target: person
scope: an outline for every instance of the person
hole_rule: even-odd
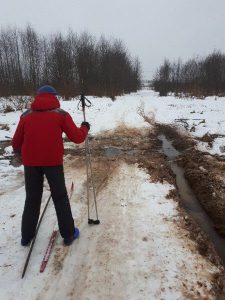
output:
[[[24,170],[26,198],[22,217],[21,232],[22,236],[21,241],[21,245],[25,246],[29,245],[34,236],[39,217],[43,188],[44,176],[46,176],[50,189],[56,212],[60,234],[64,240],[64,244],[68,245],[72,244],[73,240],[79,236],[79,229],[75,227],[66,188],[63,167],[63,141],[62,136],[63,131],[71,141],[78,144],[83,142],[87,136],[90,126],[89,122],[82,122],[81,127],[77,127],[69,113],[60,108],[60,103],[56,97],[57,92],[53,86],[45,85],[38,89],[37,93],[31,105],[31,108],[22,114],[12,140],[12,146],[15,154],[20,154]]]

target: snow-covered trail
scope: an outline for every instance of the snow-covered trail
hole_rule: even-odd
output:
[[[98,207],[101,224],[93,227],[87,224],[86,184],[85,165],[82,156],[66,158],[65,165],[66,180],[68,188],[73,180],[75,185],[75,192],[71,200],[75,220],[81,231],[81,237],[70,247],[64,247],[59,237],[45,272],[40,275],[39,270],[52,230],[57,227],[55,213],[52,203],[48,209],[38,236],[25,277],[21,280],[21,274],[28,249],[20,246],[20,226],[25,194],[23,184],[23,169],[10,166],[0,168],[1,189],[0,194],[0,299],[7,300],[68,299],[85,300],[144,299],[216,299],[215,288],[221,270],[209,262],[207,258],[200,255],[195,242],[190,240],[188,232],[181,226],[182,220],[175,200],[165,197],[173,186],[166,183],[153,183],[145,170],[138,168],[136,164],[128,164],[122,159],[112,160],[101,157],[94,171],[98,186]],[[93,99],[94,105],[88,113],[88,118],[93,126],[91,132],[94,136],[100,133],[104,138],[104,130],[114,130],[120,125],[145,130],[150,127],[137,112],[144,102],[144,110],[146,114],[154,112],[156,121],[168,124],[179,118],[189,116],[191,128],[194,119],[205,116],[206,123],[197,124],[195,134],[200,135],[206,132],[220,133],[225,129],[221,126],[224,116],[224,100],[210,99],[205,102],[190,99],[182,100],[171,97],[160,99],[149,91],[141,91],[140,93],[119,97],[114,103],[108,99]],[[75,101],[64,101],[61,106],[70,112],[76,122],[80,123],[83,117],[81,112],[76,110]],[[4,122],[10,125],[10,135],[14,130],[20,112],[2,115]],[[46,190],[43,199],[47,199],[50,192]],[[9,161],[1,161],[3,165]],[[134,133],[132,139],[136,142]],[[5,137],[5,132],[0,133]]]
[[[52,205],[45,219],[24,280],[20,279],[26,250],[19,245],[19,235],[18,228],[13,229],[17,234],[6,239],[7,243],[0,247],[5,261],[11,261],[11,266],[4,268],[1,258],[1,281],[0,298],[5,300],[12,299],[76,299],[80,300],[87,299],[173,299],[214,299],[212,288],[212,277],[219,270],[196,252],[194,242],[187,239],[185,230],[179,227],[179,217],[175,201],[165,198],[172,186],[167,184],[152,183],[148,174],[134,164],[129,165],[122,161],[117,161],[112,173],[98,194],[98,205],[101,224],[97,226],[88,226],[87,221],[85,198],[85,168],[71,169],[67,171],[67,181],[77,177],[75,184],[76,190],[72,200],[72,208],[76,213],[76,220],[81,232],[80,238],[70,247],[63,247],[61,238],[58,239],[45,273],[39,273],[40,263],[44,253],[48,238],[54,225],[54,211]],[[15,193],[10,197],[15,197],[14,206],[18,200]],[[4,204],[3,197],[0,202]],[[11,229],[7,229],[9,234]]]

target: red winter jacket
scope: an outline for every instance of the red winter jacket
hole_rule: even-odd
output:
[[[22,114],[12,141],[12,145],[14,152],[21,152],[22,162],[26,166],[48,166],[63,165],[63,155],[64,151],[62,133],[64,132],[71,141],[75,143],[82,143],[85,139],[88,133],[88,128],[85,126],[77,127],[73,121],[69,113],[61,109],[60,108],[60,104],[57,98],[53,95],[45,93],[36,96],[31,106],[31,109]]]

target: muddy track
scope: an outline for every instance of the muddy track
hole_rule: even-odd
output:
[[[170,166],[166,157],[161,151],[162,145],[158,138],[159,133],[165,132],[167,129],[155,126],[155,128],[143,130],[124,128],[117,128],[117,130],[105,132],[100,135],[94,137],[90,137],[89,141],[91,152],[94,176],[97,193],[101,192],[107,185],[110,179],[114,176],[118,176],[117,171],[119,166],[123,161],[129,164],[135,164],[144,169],[151,175],[151,182],[169,183],[175,186],[176,182],[175,176],[171,170]],[[185,228],[189,238],[197,243],[195,251],[206,257],[214,264],[220,268],[221,266],[221,261],[215,251],[213,246],[207,237],[198,226],[186,212],[182,206],[177,189],[173,189],[167,196],[175,201],[179,204],[179,211],[182,221],[176,224],[178,228]],[[82,168],[85,163],[83,146],[74,146],[69,143],[66,147],[66,161],[65,165],[67,170],[75,168],[79,168],[83,173]],[[221,273],[217,273],[213,280],[214,291],[215,295],[223,295],[223,289],[225,285],[225,279],[223,269],[221,267]],[[194,146],[194,142],[185,140],[186,145],[182,142],[183,150]],[[80,194],[81,201],[87,201],[81,196],[85,194],[85,183]],[[184,294],[189,292],[184,285]],[[83,216],[78,221],[78,225],[81,224]],[[76,291],[72,291],[73,296]],[[187,238],[187,236],[180,238]]]
[[[215,213],[214,221],[218,229],[224,224],[225,226],[225,220],[222,220],[224,214],[224,210],[217,212],[222,208],[215,205],[214,194],[217,188],[221,189],[221,182],[218,176],[225,167],[225,164],[221,163],[215,158],[195,150],[196,141],[189,137],[183,136],[176,130],[169,126],[157,125],[150,130],[143,130],[123,128],[118,127],[116,130],[102,133],[101,136],[97,136],[89,138],[94,175],[96,183],[97,191],[106,184],[109,177],[116,168],[118,161],[124,161],[129,164],[138,164],[139,167],[146,169],[151,176],[151,181],[160,183],[167,182],[176,186],[176,180],[165,155],[162,151],[162,146],[158,136],[163,133],[172,141],[176,149],[182,152],[177,163],[185,169],[185,176],[193,189],[200,202],[205,208],[209,215],[213,217]],[[203,255],[213,257],[207,252],[210,252],[208,240],[201,231],[186,213],[182,207],[178,191],[175,189],[167,196],[177,201],[180,205],[180,212],[184,217],[184,226],[189,229],[191,238],[199,242],[199,252]],[[84,155],[85,153],[83,147],[77,146],[73,148],[67,148],[66,153],[74,162],[74,166],[78,167],[85,164]],[[221,199],[217,198],[219,204]],[[216,209],[211,209],[213,205]],[[222,223],[217,221],[221,219]],[[221,197],[224,197],[222,192]]]
[[[151,176],[152,181],[164,183],[163,181],[173,184],[175,183],[175,178],[170,168],[165,159],[165,155],[161,151],[161,143],[158,139],[156,131],[152,129],[150,130],[143,130],[123,128],[119,128],[116,130],[102,133],[101,136],[90,137],[89,142],[91,151],[91,155],[94,161],[97,160],[113,161],[118,160],[123,160],[130,164],[137,163],[141,167],[145,168]],[[84,149],[80,147],[66,147],[65,153],[74,156],[84,156]]]
[[[116,169],[119,161],[124,161],[129,164],[137,164],[140,168],[144,168],[151,176],[152,182],[167,182],[176,186],[175,176],[171,170],[166,157],[161,150],[161,142],[158,138],[159,133],[163,133],[174,142],[175,147],[184,153],[179,158],[179,163],[185,170],[185,175],[191,185],[199,200],[203,205],[208,198],[209,188],[212,189],[210,194],[213,198],[213,190],[219,186],[218,181],[215,181],[215,175],[213,178],[204,172],[203,168],[207,167],[215,168],[215,161],[218,168],[223,168],[221,164],[215,159],[209,157],[209,162],[206,162],[204,154],[192,151],[196,143],[193,139],[182,136],[173,128],[166,126],[156,125],[154,129],[148,130],[143,130],[123,128],[119,128],[112,132],[106,132],[99,136],[91,137],[89,140],[93,164],[94,176],[96,181],[97,191],[101,190],[107,183],[108,179]],[[207,237],[183,208],[180,199],[178,191],[174,188],[167,197],[176,200],[180,205],[179,209],[183,222],[176,225],[186,229],[189,233],[189,237],[197,243],[196,251],[207,258],[217,266],[221,266],[221,261],[216,254],[213,246]],[[75,164],[78,168],[79,162],[85,164],[83,157],[84,153],[84,149],[78,146],[73,148],[68,147],[66,151],[72,161],[76,158]],[[223,271],[214,278],[215,294],[221,294],[224,286],[225,279]],[[211,213],[212,206],[207,207]],[[215,216],[217,212],[215,208]],[[221,211],[221,219],[223,213]],[[216,175],[216,172],[211,173]]]
[[[225,163],[222,159],[215,155],[215,156],[199,151],[195,147],[197,141],[188,135],[183,135],[173,127],[165,126],[158,126],[158,130],[164,133],[172,141],[175,148],[181,153],[177,162],[185,171],[185,176],[193,190],[199,201],[213,221],[219,234],[225,237],[225,175]],[[216,136],[212,136],[207,139],[209,145]]]

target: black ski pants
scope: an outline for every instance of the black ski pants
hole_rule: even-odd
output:
[[[71,237],[74,232],[74,222],[69,201],[65,184],[65,180],[64,176],[63,165],[57,166],[33,166],[24,166],[26,198],[24,209],[22,217],[22,238],[28,240],[32,239],[34,237],[36,228],[38,222],[40,211],[41,202],[43,190],[44,176],[45,175],[49,184],[51,193],[55,208],[58,222],[59,229],[60,233],[63,238]]]

